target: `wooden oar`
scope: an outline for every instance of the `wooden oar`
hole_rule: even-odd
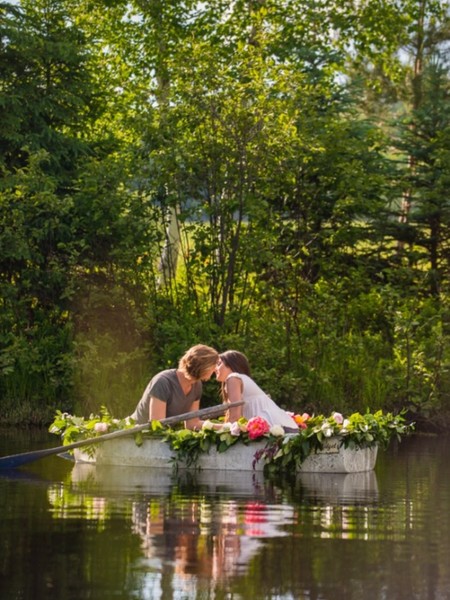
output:
[[[83,446],[101,443],[114,438],[131,435],[149,428],[150,423],[145,423],[131,428],[116,431],[92,438],[85,439],[65,445],[41,450],[0,457],[0,469],[13,469],[53,454],[58,454],[64,452]],[[161,425],[171,425],[194,418],[211,418],[223,414],[230,408],[244,404],[244,401],[227,403],[190,412],[170,417],[160,420]]]

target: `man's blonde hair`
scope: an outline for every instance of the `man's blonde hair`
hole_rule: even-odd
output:
[[[189,379],[202,380],[212,368],[216,366],[219,356],[218,352],[214,348],[201,344],[197,344],[189,349],[180,360],[178,367]]]

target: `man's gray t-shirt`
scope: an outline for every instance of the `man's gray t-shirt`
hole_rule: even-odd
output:
[[[149,422],[149,412],[150,398],[154,397],[166,403],[166,417],[175,416],[190,411],[193,402],[200,399],[202,394],[202,385],[201,381],[194,382],[189,393],[185,395],[180,384],[176,373],[176,369],[168,369],[157,374],[153,377],[147,386],[134,412],[131,416],[138,424],[143,424]]]

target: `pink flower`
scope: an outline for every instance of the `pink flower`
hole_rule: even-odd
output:
[[[332,415],[332,416],[336,422],[336,423],[341,424],[343,423],[344,419],[343,415],[341,413],[335,412]]]
[[[250,439],[256,439],[263,436],[270,431],[270,426],[268,422],[264,418],[260,417],[253,417],[248,421],[247,426],[247,431]]]
[[[99,422],[94,425],[94,431],[97,433],[103,433],[107,432],[108,428],[108,424],[103,422]]]

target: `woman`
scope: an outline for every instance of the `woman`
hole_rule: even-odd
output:
[[[138,424],[143,424],[153,420],[159,420],[199,409],[202,392],[202,381],[208,381],[214,372],[218,359],[218,351],[208,346],[199,344],[190,348],[179,361],[178,368],[168,369],[160,372],[153,377],[147,386],[140,401],[131,417]],[[200,419],[196,418],[185,422],[185,426],[190,429],[200,428],[202,423]]]
[[[216,369],[216,379],[222,383],[222,395],[225,402],[235,402],[243,400],[245,404],[229,410],[228,421],[233,422],[244,416],[247,420],[257,416],[263,417],[271,425],[281,425],[286,432],[298,432],[298,426],[289,414],[278,406],[251,378],[250,368],[247,357],[239,351],[229,350],[220,354]]]

